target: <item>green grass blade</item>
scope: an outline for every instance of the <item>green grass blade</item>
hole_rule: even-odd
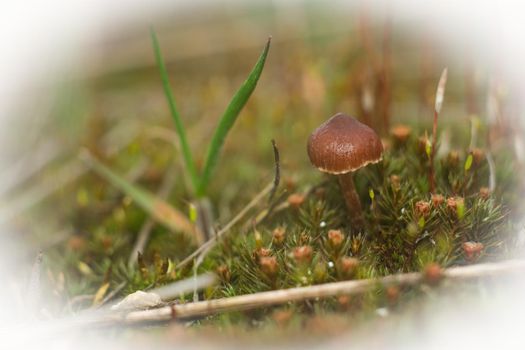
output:
[[[196,235],[195,226],[179,211],[171,206],[166,202],[139,186],[128,181],[107,167],[87,152],[81,153],[81,159],[93,170],[99,175],[105,179],[114,186],[134,200],[134,202],[151,216],[155,221],[173,231],[181,231],[195,239]]]
[[[184,160],[186,169],[191,179],[193,190],[196,191],[199,180],[195,165],[187,139],[185,130],[180,116],[177,110],[177,108],[169,80],[167,70],[163,58],[157,36],[153,28],[151,31],[151,36],[155,57],[160,73],[164,90],[169,106],[170,112],[174,121],[177,133],[179,137],[180,146]]]
[[[213,171],[215,167],[227,134],[234,124],[239,114],[251,95],[255,88],[263,70],[270,46],[271,39],[270,37],[262,53],[247,79],[241,86],[230,102],[221,118],[213,136],[208,149],[205,163],[197,190],[197,196],[201,197],[205,195]]]

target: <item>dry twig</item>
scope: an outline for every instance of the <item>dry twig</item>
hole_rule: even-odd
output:
[[[392,286],[405,286],[416,285],[424,282],[424,274],[419,272],[392,275],[376,279],[355,280],[330,283],[305,287],[277,290],[219,299],[183,304],[176,304],[160,308],[142,311],[136,311],[125,314],[111,315],[104,321],[128,324],[165,321],[194,317],[198,317],[225,312],[253,309],[286,303],[341,295],[354,295],[370,291],[379,286],[385,287]],[[443,271],[443,276],[449,280],[465,281],[478,278],[494,276],[525,271],[525,260],[509,260],[509,261],[454,267]]]
[[[274,197],[279,185],[280,181],[280,157],[279,150],[274,139],[271,140],[274,155],[275,169],[274,182],[272,190],[269,197],[268,202],[271,203]]]

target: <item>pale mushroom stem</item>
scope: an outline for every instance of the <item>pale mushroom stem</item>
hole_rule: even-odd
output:
[[[353,175],[351,171],[349,173],[338,175],[339,182],[346,204],[351,220],[352,224],[357,228],[362,228],[364,224],[363,214],[360,201],[354,185]]]

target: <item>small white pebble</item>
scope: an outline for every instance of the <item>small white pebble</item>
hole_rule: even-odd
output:
[[[149,293],[141,291],[137,291],[125,297],[125,298],[118,303],[112,306],[111,305],[111,310],[116,311],[130,310],[139,309],[145,309],[157,306],[162,303],[160,296],[154,293]]]
[[[389,312],[387,308],[379,308],[375,310],[376,314],[381,317],[387,317],[389,314]]]
[[[328,267],[331,268],[335,267],[334,266],[334,263],[331,261],[328,262]]]
[[[320,227],[323,228],[327,226],[325,225],[327,225],[325,221],[323,221],[320,223]]]

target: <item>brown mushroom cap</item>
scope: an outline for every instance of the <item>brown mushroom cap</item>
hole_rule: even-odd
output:
[[[381,140],[374,130],[351,117],[338,113],[332,117],[313,132],[308,139],[307,150],[311,163],[320,170],[332,174],[341,174],[352,172],[369,164],[381,161],[382,157],[383,148]]]

